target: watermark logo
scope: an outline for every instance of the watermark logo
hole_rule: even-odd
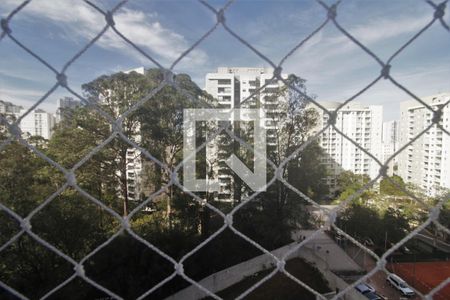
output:
[[[207,173],[206,178],[198,179],[196,169],[196,155],[197,151],[196,138],[196,122],[206,121],[217,125],[220,121],[233,123],[234,121],[253,122],[253,149],[254,155],[253,166],[253,171],[248,168],[235,154],[231,154],[228,158],[223,159],[227,166],[233,171],[254,191],[264,191],[266,187],[266,142],[265,115],[263,109],[184,109],[184,140],[183,153],[184,157],[183,172],[183,185],[186,190],[197,192],[218,192],[220,185],[218,178],[209,178]],[[210,147],[206,146],[206,158],[217,158],[218,147]]]

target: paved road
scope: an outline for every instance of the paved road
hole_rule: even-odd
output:
[[[387,274],[382,271],[378,271],[366,282],[374,287],[379,294],[390,300],[398,300],[403,299],[398,291],[392,287],[389,286],[386,280]],[[357,247],[352,247],[347,251],[354,260],[363,267],[366,271],[370,271],[374,268],[376,264],[374,260],[368,255],[364,255],[362,251],[357,251],[360,249]],[[412,298],[407,298],[413,300],[418,300],[421,298],[417,296]]]

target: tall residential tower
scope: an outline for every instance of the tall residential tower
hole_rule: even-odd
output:
[[[383,130],[382,135],[382,162],[385,163],[395,152],[399,150],[399,122],[394,120],[395,121],[391,121],[383,122],[382,126]],[[398,160],[398,156],[395,156],[388,164],[388,175],[391,176],[396,173],[396,171]]]
[[[425,193],[431,196],[438,195],[441,189],[450,189],[450,137],[435,125],[400,153],[398,166],[399,168],[399,175],[407,182],[413,183],[425,191]],[[402,102],[400,106],[401,113],[400,120],[400,145],[404,145],[413,139],[418,135],[432,123],[433,113],[427,107],[414,100]],[[448,132],[450,129],[450,93],[443,93],[437,95],[426,97],[421,99],[435,110],[443,107],[440,125]]]
[[[26,133],[32,136],[40,136],[46,139],[50,139],[51,135],[52,135],[55,124],[55,119],[54,115],[45,111],[41,109],[35,109],[29,113],[22,119],[20,123],[20,127],[23,133]],[[26,112],[24,110],[21,114]]]
[[[267,144],[274,143],[274,136],[270,132],[276,128],[276,122],[273,121],[276,113],[277,101],[284,101],[278,97],[269,97],[277,93],[284,84],[281,80],[277,80],[271,81],[274,70],[270,68],[244,67],[219,67],[216,73],[208,73],[206,77],[205,90],[216,99],[220,107],[225,108],[260,108],[264,110],[266,114],[266,120],[263,121],[267,135]],[[233,177],[227,171],[227,166],[222,163],[223,159],[218,158],[222,150],[217,146],[222,143],[217,139],[214,145],[210,148],[206,158],[210,161],[219,160],[218,166],[214,168],[214,172],[217,176],[219,180],[219,191],[216,199],[222,201],[235,201],[239,197],[236,193]],[[286,79],[289,77],[285,74],[280,75]]]
[[[326,166],[328,171],[328,176],[326,182],[330,188],[331,192],[337,188],[337,178],[342,171],[351,171],[356,174],[367,174],[370,178],[374,178],[378,175],[380,167],[370,156],[360,149],[330,126],[320,136],[320,145],[324,150],[325,154],[322,161]],[[381,159],[382,149],[381,141],[382,137],[382,106],[378,105],[365,105],[355,102],[351,102],[338,110],[335,127],[340,131],[378,159]],[[316,133],[328,125],[329,115],[317,108],[317,110],[320,116],[318,121]],[[342,104],[337,102],[320,102],[320,104],[330,112],[334,111]]]

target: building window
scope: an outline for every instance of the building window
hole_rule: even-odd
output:
[[[218,79],[218,84],[231,84],[231,79]]]

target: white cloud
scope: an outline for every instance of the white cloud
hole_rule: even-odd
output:
[[[28,89],[8,88],[0,88],[0,99],[4,100],[9,101],[17,105],[20,105],[26,108],[30,107],[32,104],[37,102],[47,91],[27,88]],[[39,107],[49,112],[55,112],[55,101],[52,101],[63,94],[57,90],[47,99],[42,103]]]
[[[414,16],[414,15],[399,17],[394,17],[386,19],[379,19],[373,20],[363,25],[352,27],[351,33],[364,44],[370,45],[374,43],[396,37],[405,34],[416,33],[428,23],[433,17],[427,12],[420,16]]]
[[[0,88],[0,97],[8,96],[10,98],[15,98],[19,97],[24,98],[28,98],[32,97],[34,98],[38,98],[42,97],[45,93],[45,91],[41,90],[32,90],[28,89],[24,90],[16,89]]]
[[[403,85],[418,97],[423,97],[449,91],[448,78],[450,78],[450,70],[447,65],[433,64],[429,64],[424,66],[405,70],[398,72],[395,69],[392,75],[396,81]],[[388,80],[381,79],[377,84],[357,98],[355,101],[361,102],[367,104],[379,104],[383,105],[384,115],[387,120],[395,119],[399,118],[399,102],[413,99],[409,95],[395,86]],[[336,90],[330,89],[321,94],[321,100],[344,100],[354,94],[363,87],[360,83],[351,82],[344,86],[337,93]],[[336,95],[341,96],[336,99]]]
[[[318,86],[321,90],[314,90],[320,97],[324,94],[341,94],[342,90],[347,90],[357,82],[357,86],[363,87],[363,83],[367,84],[377,76],[381,70],[377,63],[360,48],[338,30],[337,30],[332,23],[327,25],[326,29],[298,50],[286,63],[286,70],[300,75],[306,78],[311,86]],[[344,26],[345,29],[382,59],[387,59],[383,54],[391,55],[404,43],[430,21],[430,16],[427,12],[419,16],[413,15],[396,16],[395,18],[388,17],[374,19],[365,19],[363,23],[351,26]]]
[[[119,31],[157,60],[166,65],[174,61],[184,51],[190,46],[186,39],[181,35],[163,26],[157,19],[157,13],[146,13],[124,7],[114,14],[114,20]],[[45,0],[33,1],[22,10],[16,17],[25,18],[43,19],[56,24],[64,30],[66,38],[79,42],[80,40],[84,43],[94,37],[103,27],[106,23],[102,15],[85,3],[78,0],[65,0],[61,1]],[[129,46],[117,35],[110,28],[95,45],[107,49],[115,49],[138,60],[142,63],[150,63],[147,59]],[[184,59],[192,65],[201,65],[208,59],[205,52],[195,49]],[[7,12],[19,5],[22,1],[10,0],[1,0],[0,9]]]
[[[299,67],[303,70],[318,70],[326,68],[334,73],[338,73],[342,70],[328,67],[335,63],[339,63],[343,57],[347,57],[356,51],[362,53],[363,50],[356,46],[353,42],[340,32],[333,29],[333,34],[319,34],[312,39],[295,53],[289,63]],[[344,28],[364,45],[372,49],[376,49],[379,43],[407,34],[417,33],[430,19],[429,14],[425,14],[420,17],[414,16],[403,17],[392,19],[382,19],[372,20],[364,24],[347,28]],[[353,70],[359,66],[366,66],[359,61],[355,60],[353,66],[345,65],[345,70]],[[403,43],[391,43],[390,47],[395,44],[398,49]],[[326,26],[334,26],[332,23]]]
[[[312,40],[292,56],[286,63],[285,68],[287,72],[294,72],[308,80],[308,86],[311,92],[317,94],[321,100],[327,100],[342,101],[353,95],[378,76],[381,68],[376,62],[345,36],[329,24],[326,30]],[[351,24],[343,27],[384,61],[397,50],[433,18],[429,11],[424,11],[421,15],[398,15],[394,17],[386,15],[382,18],[363,19],[359,24]],[[398,64],[394,61],[391,73],[397,80],[419,96],[425,96],[448,90],[448,80],[450,72],[445,61],[421,61],[422,54],[415,48],[416,53],[410,52],[417,60],[409,63]],[[385,111],[384,115],[388,119],[398,118],[399,102],[411,98],[388,81],[382,80],[355,100],[370,104],[383,104]],[[439,32],[440,24],[436,24],[429,31]],[[418,39],[422,40],[430,39],[430,35],[426,33]],[[411,48],[416,47],[416,41]],[[430,45],[433,40],[428,40]]]
[[[0,78],[4,77],[9,78],[16,80],[36,82],[42,83],[46,83],[48,82],[47,78],[46,78],[42,76],[42,71],[40,74],[31,68],[22,68],[19,72],[17,68],[10,68],[12,69],[8,69],[0,70]],[[20,71],[24,70],[23,72]]]

